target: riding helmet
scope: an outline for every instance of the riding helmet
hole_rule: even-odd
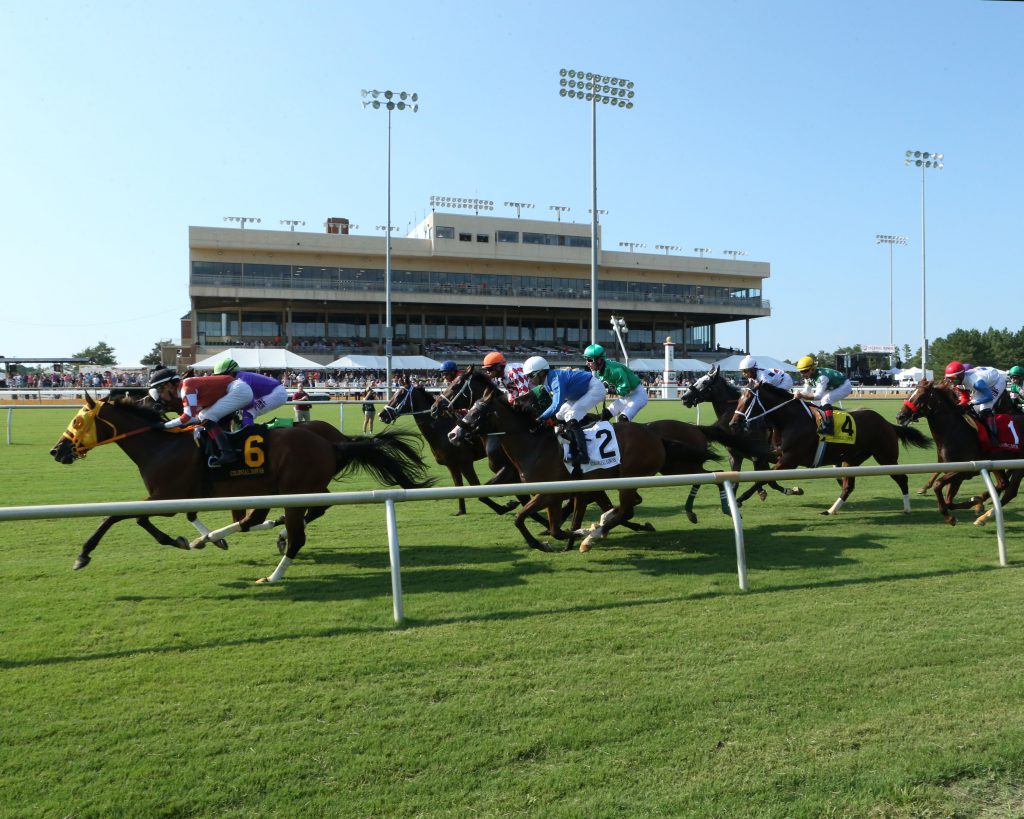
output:
[[[175,370],[168,368],[160,368],[153,371],[150,376],[149,387],[155,387],[168,382],[176,381],[180,381],[180,377]]]
[[[964,364],[959,361],[953,360],[945,367],[945,377],[955,377],[963,375],[966,371]]]
[[[232,374],[238,372],[239,366],[235,360],[231,358],[225,358],[217,363],[214,368],[214,374]]]
[[[483,367],[487,368],[496,365],[501,365],[506,364],[506,360],[502,353],[496,351],[492,351],[485,356],[483,360]]]
[[[532,356],[525,361],[523,367],[523,373],[528,377],[540,372],[550,370],[547,360],[540,356]]]
[[[458,367],[457,363],[453,360],[445,360],[441,365],[438,371],[444,373],[453,372],[457,372]]]
[[[1024,367],[1019,365],[1015,365],[1009,369],[1008,373],[1010,376],[1019,377],[1024,376]]]
[[[798,371],[803,372],[817,368],[817,363],[815,357],[812,355],[805,355],[796,362],[796,367]]]
[[[758,368],[758,365],[755,359],[751,356],[747,354],[739,363],[738,367],[741,372],[748,370],[754,370]]]
[[[585,359],[600,358],[605,356],[605,349],[600,344],[591,344],[584,350],[583,354]]]

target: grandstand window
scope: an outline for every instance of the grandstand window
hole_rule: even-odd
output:
[[[476,241],[479,243],[489,243],[489,234],[476,234]]]
[[[496,241],[500,243],[519,243],[519,231],[514,231],[500,230],[496,232]]]
[[[567,236],[565,244],[571,247],[583,247],[587,248],[591,247],[591,237],[571,236]]]
[[[362,317],[346,314],[331,314],[328,319],[327,332],[329,337],[345,340],[354,338],[367,339],[367,331],[365,323]]]
[[[294,313],[291,321],[288,325],[288,331],[292,336],[301,337],[322,337],[324,333],[324,317],[322,314],[310,313]]]
[[[435,231],[435,237],[439,239],[455,239],[455,232],[454,227],[446,226],[436,226]]]
[[[468,242],[472,241],[472,234],[468,233],[460,232],[458,236],[460,242]]]
[[[503,323],[500,318],[490,317],[485,320],[484,337],[485,341],[499,342],[503,341]]]
[[[281,335],[281,329],[277,314],[271,313],[242,312],[241,335],[251,337],[275,337]]]

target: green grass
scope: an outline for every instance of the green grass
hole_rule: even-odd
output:
[[[753,501],[743,508],[751,592],[738,591],[732,528],[711,487],[700,491],[697,527],[680,514],[684,489],[646,490],[638,518],[654,522],[657,533],[615,532],[588,554],[543,554],[527,549],[511,523],[471,500],[467,517],[453,517],[454,500],[398,505],[407,625],[393,627],[383,507],[340,507],[312,525],[307,545],[282,585],[259,587],[250,582],[277,564],[272,533],[235,535],[229,551],[184,552],[158,546],[130,522],[113,527],[84,571],[71,572],[72,560],[97,521],[89,519],[3,523],[0,625],[0,817],[501,816],[574,817],[635,816],[1020,816],[1024,811],[1024,694],[1020,668],[1024,639],[1018,626],[1020,518],[1012,505],[1006,517],[1011,568],[998,568],[994,529],[943,525],[930,498],[914,496],[914,514],[905,517],[892,480],[863,478],[847,506],[834,519],[819,515],[837,496],[833,481],[802,481],[806,496]],[[47,452],[72,413],[66,409],[15,413],[13,446],[0,445],[0,479],[6,505],[136,499],[144,493],[133,465],[115,448],[101,448],[70,468],[53,463]],[[648,417],[693,415],[660,402],[644,410]],[[161,521],[172,534],[192,534],[181,517]],[[362,418],[347,408],[345,432],[357,433]],[[898,402],[869,402],[891,419]],[[337,407],[315,407],[316,416],[337,421]],[[209,524],[227,522],[226,512],[204,515]],[[934,458],[925,450],[907,453],[919,463]],[[361,479],[337,488],[371,488]]]

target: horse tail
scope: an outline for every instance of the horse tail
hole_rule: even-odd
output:
[[[894,431],[899,441],[906,447],[910,446],[918,448],[928,448],[933,445],[933,441],[917,429],[912,427],[905,427],[893,424],[890,424]]]
[[[333,444],[336,455],[336,479],[352,473],[360,469],[367,471],[383,486],[399,486],[406,489],[430,487],[436,480],[428,477],[428,466],[421,456],[417,445],[412,442],[421,440],[417,433],[407,430],[387,429],[375,436],[355,438]]]
[[[747,434],[734,432],[716,423],[698,427],[703,434],[710,440],[720,443],[737,453],[749,459],[760,459],[769,457],[771,453],[770,443],[765,439],[755,438]]]

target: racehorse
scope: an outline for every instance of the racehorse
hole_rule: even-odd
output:
[[[682,392],[680,398],[685,407],[692,408],[705,401],[711,403],[718,420],[717,424],[724,428],[729,425],[741,396],[741,390],[728,382],[721,374],[719,367],[715,366],[707,373],[699,378]],[[754,483],[737,497],[737,503],[741,505],[756,492],[762,501],[766,500],[765,485],[785,495],[803,495],[803,491],[800,487],[785,488],[775,481]],[[737,448],[728,447],[730,468],[734,471],[740,471],[743,460],[750,457]],[[754,468],[759,471],[771,468],[767,452],[757,457],[751,458]],[[766,430],[751,429],[748,434],[767,446],[771,446],[771,437]]]
[[[978,435],[978,423],[965,414],[965,407],[960,405],[956,391],[947,382],[922,380],[917,386],[895,418],[903,426],[922,418],[926,419],[937,449],[938,462],[970,461],[991,458],[994,454],[1001,458],[1014,459],[1024,457],[1024,451],[984,447]],[[951,510],[979,507],[989,496],[987,491],[966,501],[954,501],[961,484],[972,474],[961,472],[940,473],[931,483],[936,496],[939,512],[947,523],[954,526],[957,521]],[[1015,497],[1024,474],[1024,470],[1013,470],[1008,478],[1003,470],[995,470],[992,474],[1003,504],[1007,503]],[[1014,414],[1013,419],[1018,429],[1024,429],[1024,417]],[[988,518],[992,511],[979,515],[975,522],[982,525]]]
[[[891,424],[875,411],[863,409],[850,412],[856,431],[854,443],[821,442],[817,433],[818,424],[807,404],[787,391],[765,383],[746,387],[733,416],[732,425],[741,426],[746,423],[762,422],[770,426],[777,434],[777,459],[772,469],[790,469],[800,466],[840,465],[858,466],[872,456],[880,465],[895,465],[898,461],[900,444],[922,448],[928,447],[928,439],[917,430]],[[834,504],[821,514],[836,514],[855,489],[855,477],[840,479],[841,494]],[[904,513],[910,512],[907,475],[890,475],[902,493]]]
[[[537,423],[539,408],[534,393],[526,393],[510,404],[495,386],[483,384],[487,377],[474,373],[465,373],[459,378],[480,379],[476,387],[483,386],[483,393],[457,425],[461,430],[502,432],[501,445],[525,482],[547,482],[567,479],[562,447],[551,428]],[[630,423],[616,425],[613,432],[621,460],[617,466],[584,472],[583,479],[657,475],[669,462],[674,474],[687,459],[696,465],[691,471],[698,471],[701,464],[712,456],[706,438],[700,450],[684,443],[661,438],[645,424]],[[549,520],[549,531],[552,537],[567,541],[566,549],[572,548],[576,536],[583,536],[579,549],[586,552],[613,527],[630,520],[642,498],[635,488],[618,490],[618,504],[603,513],[599,521],[586,532],[577,530],[587,496],[578,497],[574,513],[573,531],[566,533],[561,528],[565,494],[542,493],[534,496],[517,514],[515,523],[529,546],[544,551],[549,550],[526,529],[523,519],[534,509],[546,509]],[[449,389],[462,386],[454,384]]]
[[[434,400],[422,385],[412,385],[407,376],[402,386],[397,389],[391,399],[378,415],[383,424],[393,424],[401,415],[411,415],[439,465],[447,468],[455,485],[461,487],[465,482],[473,486],[481,484],[474,467],[475,461],[488,457],[481,439],[454,443],[449,440],[448,435],[455,426],[456,416],[452,413],[433,413]],[[518,478],[513,467],[506,460],[495,473],[489,484],[517,482]],[[518,501],[512,501],[507,504],[499,504],[487,497],[478,497],[479,500],[500,516],[520,505]],[[466,515],[465,498],[459,498],[457,516]],[[467,409],[471,402],[465,400],[460,408],[457,402],[455,408]]]
[[[303,425],[274,429],[258,427],[246,438],[243,461],[236,477],[228,467],[226,476],[214,479],[191,435],[162,429],[163,415],[125,399],[97,400],[86,394],[84,405],[50,452],[57,462],[70,465],[98,445],[115,443],[135,462],[148,491],[148,501],[204,497],[323,493],[333,478],[362,468],[384,485],[411,488],[430,486],[426,465],[411,442],[412,433],[388,431],[372,437],[346,439],[332,442]],[[283,515],[286,543],[283,557],[272,574],[256,582],[273,582],[281,580],[306,541],[305,525],[325,513],[327,507],[287,508]],[[88,540],[73,567],[80,570],[89,563],[91,550],[112,522]],[[266,520],[268,508],[252,510],[236,528],[243,531]]]

